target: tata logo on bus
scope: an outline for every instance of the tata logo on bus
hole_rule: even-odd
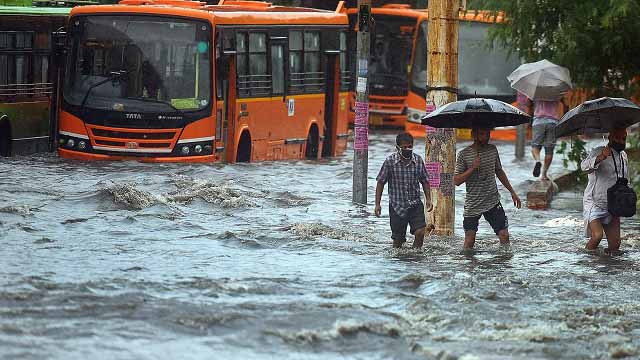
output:
[[[142,120],[142,114],[132,113],[129,113],[125,114],[125,116],[126,119],[137,120]]]
[[[137,149],[139,146],[140,145],[136,142],[126,142],[125,146],[126,146],[127,149]]]

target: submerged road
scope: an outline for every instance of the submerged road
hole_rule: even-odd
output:
[[[582,251],[581,191],[557,194],[549,211],[515,210],[503,188],[502,200],[509,218],[512,246],[500,247],[488,224],[482,220],[475,253],[462,254],[462,208],[465,186],[456,188],[456,237],[426,239],[423,252],[409,249],[392,250],[385,191],[382,218],[372,216],[375,176],[386,155],[393,150],[394,134],[371,134],[369,166],[369,207],[351,205],[351,150],[344,157],[323,161],[300,161],[226,165],[145,164],[134,162],[91,163],[63,160],[51,154],[0,159],[0,359],[275,359],[590,359],[640,357],[640,218],[623,219],[623,255],[613,257]],[[504,167],[522,200],[530,183],[531,160],[513,164],[513,144],[498,144]],[[418,140],[416,151],[423,156],[425,146]],[[550,174],[562,171],[559,158]]]

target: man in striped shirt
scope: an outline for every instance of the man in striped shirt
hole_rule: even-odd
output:
[[[496,182],[496,176],[511,195],[514,204],[517,208],[521,208],[521,200],[513,189],[502,167],[496,146],[488,143],[490,136],[490,129],[476,128],[472,130],[473,144],[460,151],[457,158],[454,179],[456,186],[466,183],[466,190],[463,227],[465,232],[464,249],[473,248],[481,215],[489,222],[501,243],[505,244],[509,243],[508,221],[501,204]]]
[[[413,247],[418,248],[422,247],[426,226],[424,206],[421,200],[420,189],[421,183],[425,195],[427,211],[431,211],[433,207],[431,202],[429,185],[425,165],[423,159],[412,151],[413,147],[413,138],[411,134],[405,132],[396,136],[396,151],[387,157],[377,177],[377,183],[375,199],[375,214],[378,218],[381,214],[381,199],[385,184],[389,182],[389,206],[390,224],[392,232],[393,246],[397,248],[402,246],[405,241],[407,225],[410,225],[410,233],[415,235]]]

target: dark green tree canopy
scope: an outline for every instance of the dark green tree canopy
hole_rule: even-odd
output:
[[[537,61],[545,58],[566,67],[571,71],[572,79],[577,86],[594,90],[598,95],[621,96],[630,96],[636,94],[640,80],[640,0],[474,0],[468,2],[468,8],[498,11],[503,10],[506,16],[506,22],[495,27],[491,34],[493,39],[504,45],[527,62]]]

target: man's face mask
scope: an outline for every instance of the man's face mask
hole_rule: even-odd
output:
[[[396,148],[401,157],[405,159],[410,159],[412,155],[412,147],[409,147],[405,146],[401,148],[400,146],[396,145]]]
[[[624,143],[620,143],[612,141],[610,143],[610,147],[619,153],[625,149],[626,147],[626,142]]]

